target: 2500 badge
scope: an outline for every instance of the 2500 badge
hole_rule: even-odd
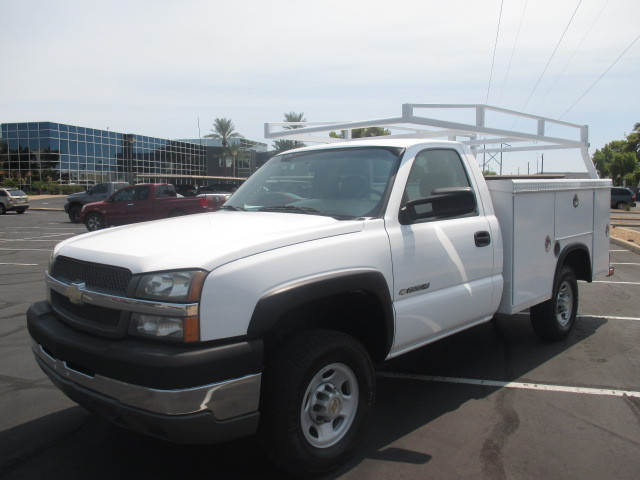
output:
[[[399,295],[404,295],[409,294],[428,289],[430,287],[430,283],[425,283],[427,284],[423,284],[415,286],[400,290]]]

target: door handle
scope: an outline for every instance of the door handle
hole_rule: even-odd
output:
[[[491,243],[491,237],[489,232],[485,231],[479,231],[474,234],[474,239],[476,246],[480,247],[487,246]]]

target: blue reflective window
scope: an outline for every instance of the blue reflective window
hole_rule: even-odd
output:
[[[83,142],[78,142],[78,154],[81,155],[86,155],[87,153],[86,144]]]
[[[29,122],[27,128],[30,130],[38,130],[38,123],[33,122]]]
[[[58,139],[50,139],[49,143],[49,147],[52,152],[55,151],[59,151],[60,147],[60,140]]]
[[[59,128],[61,132],[68,132],[69,130],[69,126],[65,124],[60,124]]]
[[[17,139],[18,137],[18,132],[16,131],[9,131],[5,134],[3,131],[3,136],[8,139]]]
[[[69,125],[68,128],[70,133],[77,133],[78,131],[77,127],[75,126]]]
[[[69,154],[69,142],[66,140],[61,140],[60,145],[60,150],[62,154]]]
[[[68,140],[69,136],[69,133],[67,132],[60,132],[60,138],[66,140]]]
[[[78,140],[78,136],[77,133],[69,133],[69,139],[72,140],[76,141]]]
[[[8,143],[9,152],[17,152],[19,148],[19,142],[17,139],[13,139],[9,138],[7,143]]]
[[[86,151],[88,156],[95,156],[95,144],[91,143],[87,143],[86,146]]]
[[[30,139],[28,145],[30,150],[33,151],[37,150],[40,148],[38,139]]]
[[[76,141],[70,141],[69,144],[69,153],[72,155],[77,155],[78,151],[78,142]]]
[[[7,127],[8,127],[8,131],[17,131],[18,129],[18,124],[14,124],[16,123],[12,124],[8,124]]]
[[[86,130],[88,130],[84,127],[77,127],[77,130],[79,134],[86,134]]]
[[[38,124],[38,128],[41,130],[47,129],[51,129],[51,123],[49,122],[41,122]]]

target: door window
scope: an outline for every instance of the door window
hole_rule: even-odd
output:
[[[433,149],[420,152],[415,159],[405,189],[403,197],[403,206],[408,202],[425,198],[436,195],[446,188],[470,188],[471,186],[461,159],[456,151],[443,149]],[[426,203],[414,206],[417,215],[433,211],[434,204]],[[443,216],[439,215],[429,220],[437,219],[442,220]],[[473,215],[477,215],[477,210]]]

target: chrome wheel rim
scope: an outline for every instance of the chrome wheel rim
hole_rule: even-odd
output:
[[[359,398],[358,382],[352,369],[342,363],[335,363],[322,368],[313,378],[306,389],[301,406],[301,424],[304,436],[311,445],[317,448],[327,448],[336,444],[348,433],[357,413]]]
[[[556,318],[559,325],[565,327],[569,324],[572,314],[574,302],[574,298],[573,291],[569,282],[563,280],[558,290],[556,301]]]

